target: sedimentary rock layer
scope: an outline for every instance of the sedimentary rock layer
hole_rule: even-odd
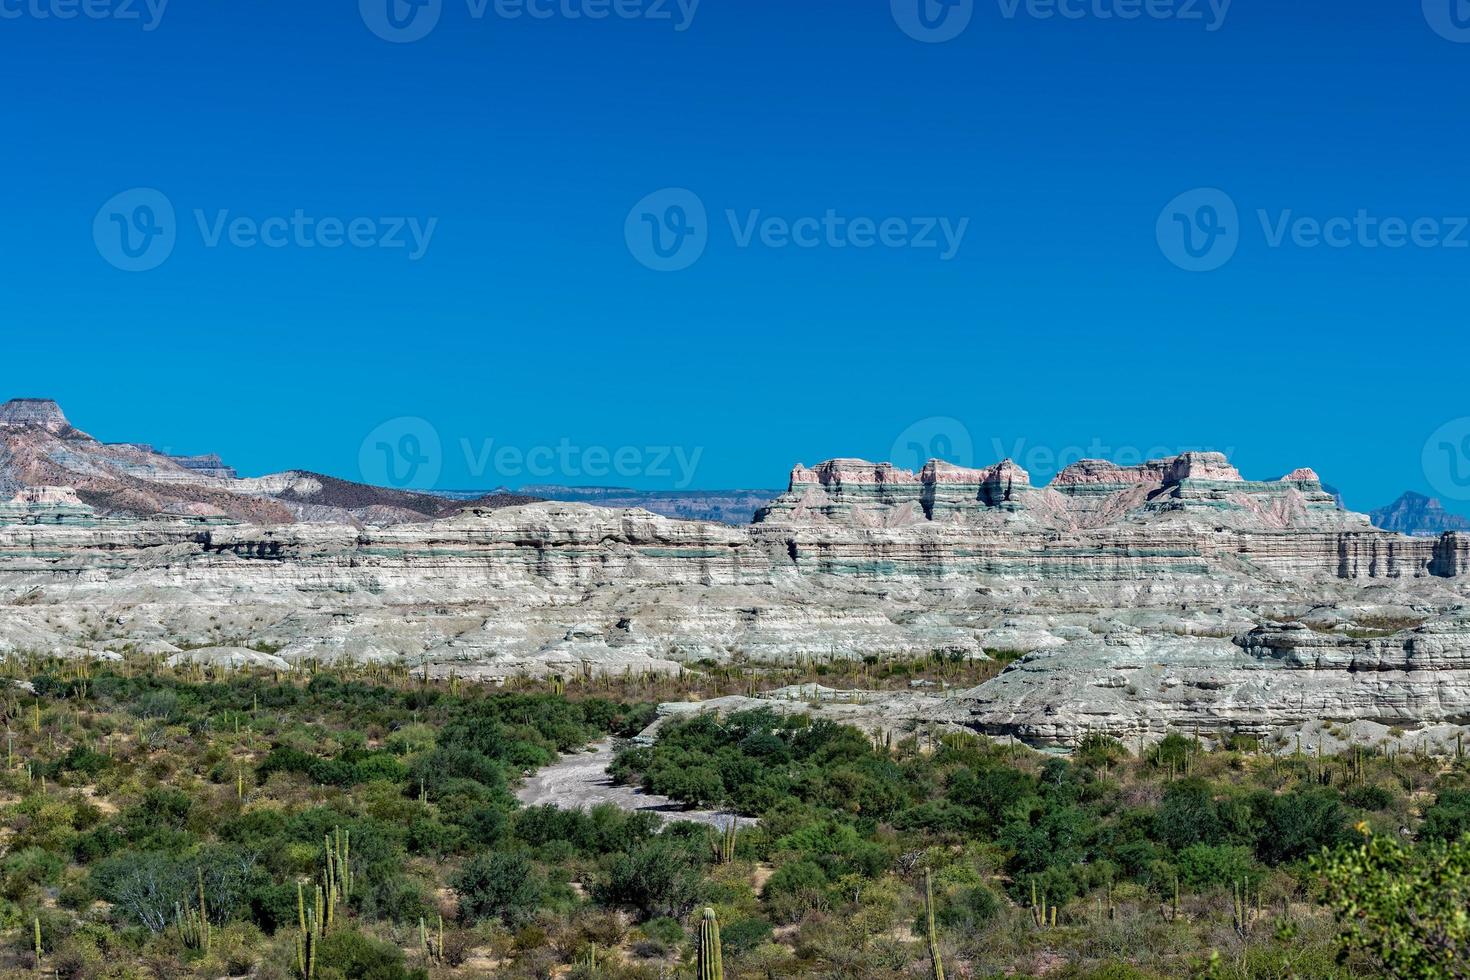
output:
[[[642,511],[559,503],[468,510],[450,519],[378,526],[341,523],[244,524],[207,517],[131,520],[98,516],[65,491],[29,491],[0,512],[0,652],[217,651],[230,662],[247,663],[250,649],[296,664],[306,659],[401,660],[488,681],[517,674],[671,670],[702,661],[949,654],[1019,658],[993,681],[945,701],[946,720],[994,733],[1065,744],[1098,729],[1153,738],[1169,727],[1256,730],[1321,718],[1414,724],[1457,720],[1470,714],[1469,535],[1410,538],[1375,530],[1363,517],[1341,511],[1309,470],[1271,481],[1244,481],[1221,456],[1197,454],[1131,468],[1086,462],[1040,489],[1013,463],[969,471],[934,461],[917,474],[848,459],[794,471],[790,488],[748,527],[667,519]]]

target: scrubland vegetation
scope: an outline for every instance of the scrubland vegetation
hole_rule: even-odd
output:
[[[654,717],[629,684],[500,691],[379,669],[276,676],[13,659],[1,706],[8,735],[0,792],[0,973],[17,976],[136,978],[670,977],[1166,977],[1464,976],[1470,894],[1470,768],[1464,762],[1354,751],[1335,758],[1266,756],[1244,739],[1211,753],[1179,734],[1137,758],[1100,736],[1064,759],[965,735],[873,739],[853,729],[760,711],[668,724],[654,746],[626,743],[614,767],[617,777],[687,802],[760,819],[737,831],[600,808],[585,813],[518,805],[511,791],[517,779],[593,741],[634,736]]]

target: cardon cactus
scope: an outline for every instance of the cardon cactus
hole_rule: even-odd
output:
[[[699,930],[699,938],[697,956],[697,980],[723,980],[723,972],[720,934],[718,921],[715,911],[710,908],[705,908]]]
[[[945,973],[938,939],[935,916],[931,874],[926,869],[925,876],[925,903],[928,947],[932,965],[932,980],[945,980]]]

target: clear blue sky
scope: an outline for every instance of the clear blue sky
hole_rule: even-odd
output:
[[[216,451],[250,474],[301,466],[359,479],[364,440],[385,419],[425,418],[442,443],[441,488],[555,482],[674,486],[679,468],[653,465],[656,447],[680,447],[696,487],[782,486],[791,463],[840,456],[888,457],[913,425],[932,446],[969,438],[977,464],[1012,452],[1045,479],[1047,454],[1097,448],[1124,457],[1156,448],[1227,448],[1247,475],[1266,477],[1311,464],[1363,509],[1413,489],[1444,494],[1420,459],[1431,432],[1465,416],[1470,248],[1273,246],[1255,213],[1447,219],[1470,214],[1466,128],[1470,47],[1435,32],[1418,3],[1236,0],[1220,24],[1206,0],[1188,1],[1204,20],[1100,18],[1129,0],[1071,0],[1086,16],[1041,18],[1007,0],[976,0],[969,27],[947,43],[921,43],[901,30],[889,0],[702,0],[691,19],[669,0],[671,19],[567,17],[600,0],[557,0],[551,18],[473,16],[479,0],[443,0],[436,27],[416,43],[388,43],[368,29],[386,2],[272,5],[172,0],[154,25],[144,0],[129,5],[142,20],[50,17],[69,0],[0,0],[0,77],[5,82],[0,394],[57,397],[77,424],[105,440],[148,440],[177,451]],[[408,249],[208,246],[221,212],[259,222],[300,211],[310,218],[435,221],[422,257]],[[967,222],[960,249],[794,247],[739,240],[754,211],[761,217],[901,219],[912,234],[929,218]],[[1193,188],[1220,188],[1239,209],[1235,256],[1214,272],[1185,272],[1159,246],[1165,204]],[[683,271],[652,271],[628,245],[635,203],[664,188],[688,188],[707,210],[705,252]],[[175,211],[174,250],[151,272],[121,272],[103,254],[113,196],[136,187],[160,190]],[[620,473],[560,463],[496,472],[493,448],[635,449]],[[645,14],[656,0],[618,0]]]

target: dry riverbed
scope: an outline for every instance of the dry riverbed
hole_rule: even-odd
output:
[[[690,821],[721,827],[727,825],[732,815],[717,811],[688,809],[677,801],[645,792],[637,787],[616,785],[607,771],[615,756],[611,740],[596,743],[583,752],[569,754],[527,779],[516,795],[522,804],[528,806],[552,805],[564,809],[587,809],[600,804],[610,803],[630,812],[650,812],[667,821]],[[755,821],[748,818],[737,818],[742,826],[754,825]]]

